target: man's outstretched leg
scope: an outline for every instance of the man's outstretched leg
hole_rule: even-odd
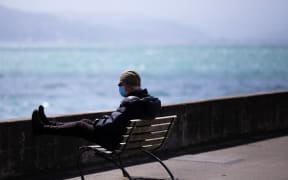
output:
[[[48,134],[52,135],[71,136],[80,137],[84,138],[88,140],[93,140],[94,136],[94,132],[93,121],[88,119],[84,119],[79,121],[71,122],[64,123],[51,125],[52,124],[45,123],[44,124],[45,120],[43,122],[43,113],[41,116],[38,110],[34,110],[32,116],[32,121],[33,131],[37,134]]]

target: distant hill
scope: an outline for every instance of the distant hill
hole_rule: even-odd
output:
[[[194,29],[172,22],[167,22],[159,20],[141,19],[143,20],[131,19],[128,20],[124,23],[109,24],[109,21],[105,24],[89,23],[82,21],[70,20],[60,17],[48,14],[36,13],[29,13],[3,7],[0,6],[0,42],[19,41],[40,41],[73,42],[142,42],[147,43],[151,42],[160,43],[188,43],[201,41],[207,39],[206,36]]]

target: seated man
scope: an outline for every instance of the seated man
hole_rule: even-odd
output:
[[[118,83],[120,93],[124,98],[121,103],[117,110],[109,115],[104,115],[102,118],[93,120],[89,119],[83,119],[79,121],[65,123],[52,121],[46,117],[43,106],[39,106],[39,110],[34,110],[32,116],[32,123],[33,131],[38,134],[50,134],[68,136],[75,136],[84,138],[88,140],[96,143],[110,150],[115,149],[121,140],[121,135],[125,129],[131,119],[137,119],[154,118],[159,112],[161,108],[161,103],[159,99],[150,95],[146,89],[141,89],[141,80],[139,74],[134,71],[126,71],[121,74],[119,85]]]

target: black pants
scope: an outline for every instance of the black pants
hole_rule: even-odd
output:
[[[72,122],[65,122],[67,123],[59,122],[54,122],[53,125],[44,125],[43,132],[44,134],[48,134],[66,136],[72,136],[84,138],[90,141],[94,141],[96,140],[94,128],[93,123],[94,125],[94,121],[89,119],[81,119],[83,120]]]

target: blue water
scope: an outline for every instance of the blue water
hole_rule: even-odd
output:
[[[48,114],[74,113],[92,111],[98,111],[117,108],[121,99],[117,86],[119,75],[123,70],[132,69],[138,71],[142,77],[142,86],[148,89],[152,95],[159,97],[164,104],[225,96],[276,90],[288,90],[288,47],[252,46],[146,46],[128,46],[74,45],[13,45],[0,45],[0,120],[21,117],[30,117],[32,110],[40,104],[46,105]]]

